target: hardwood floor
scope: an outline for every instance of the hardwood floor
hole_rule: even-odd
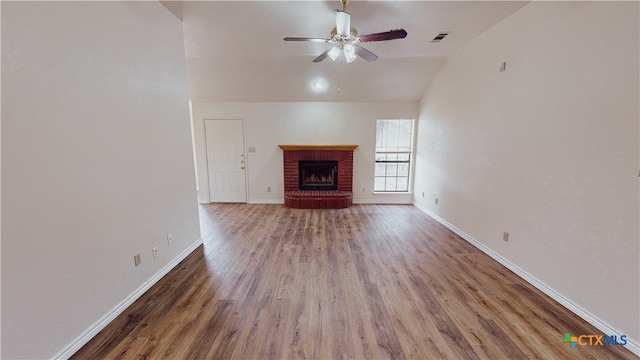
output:
[[[600,332],[411,205],[358,205],[338,210],[299,210],[277,205],[222,204],[200,206],[204,246],[200,247],[74,355],[73,359],[401,359],[637,359],[635,355],[620,346],[576,346],[572,349],[563,343],[564,335],[601,334]]]

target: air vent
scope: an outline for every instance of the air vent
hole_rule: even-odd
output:
[[[445,37],[451,33],[452,32],[441,32],[430,41],[433,43],[437,43],[442,41]]]

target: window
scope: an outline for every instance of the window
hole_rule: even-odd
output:
[[[414,119],[378,119],[377,121],[374,189],[375,192],[409,192],[410,167],[412,151],[413,129]]]

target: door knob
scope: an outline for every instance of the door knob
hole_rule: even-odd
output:
[[[242,166],[241,168],[243,171],[244,167],[244,166]]]

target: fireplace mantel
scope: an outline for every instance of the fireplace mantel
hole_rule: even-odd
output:
[[[331,150],[348,151],[352,151],[356,149],[359,145],[279,145],[277,146],[283,150],[289,151],[310,150]]]

